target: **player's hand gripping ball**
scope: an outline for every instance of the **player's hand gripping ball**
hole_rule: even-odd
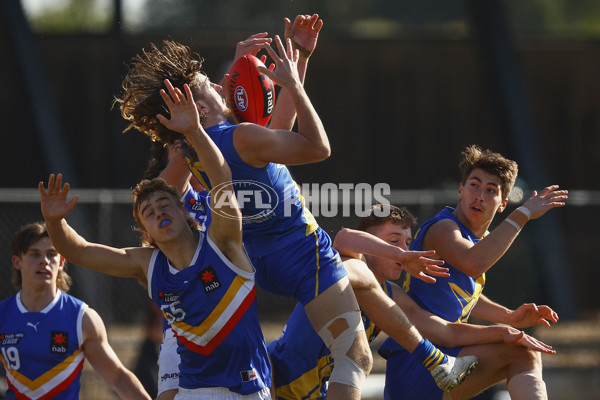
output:
[[[229,73],[229,78],[227,90],[227,100],[235,118],[238,123],[245,122],[249,122],[264,126],[269,122],[272,114],[275,102],[275,96],[274,85],[271,79],[265,75],[257,71],[257,66],[265,66],[257,57],[250,55],[244,55],[237,60],[232,67]]]

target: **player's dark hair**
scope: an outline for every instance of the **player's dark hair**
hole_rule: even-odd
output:
[[[193,231],[201,229],[198,222],[189,214],[180,200],[176,188],[166,183],[164,179],[160,178],[155,178],[151,180],[143,180],[137,184],[132,193],[134,202],[133,205],[133,216],[140,230],[144,229],[139,213],[139,209],[143,201],[147,199],[156,192],[161,191],[166,193],[173,198],[174,202],[179,208],[182,213],[185,220]],[[155,243],[142,242],[142,245],[151,247],[155,247]]]
[[[161,172],[165,169],[168,163],[168,150],[167,145],[161,142],[153,141],[150,148],[150,155],[147,166],[144,172],[143,171],[142,179],[152,179],[158,177]]]
[[[160,89],[165,89],[164,80],[168,78],[174,87],[182,89],[184,84],[188,84],[194,96],[198,98],[201,94],[200,89],[203,59],[192,53],[189,47],[166,39],[160,49],[152,42],[149,52],[142,48],[142,53],[135,56],[129,66],[129,70],[122,84],[123,92],[123,98],[115,98],[115,103],[119,103],[122,117],[131,123],[125,131],[134,128],[149,136],[155,141],[171,144],[177,139],[185,139],[180,133],[169,130],[155,117],[159,113],[170,119],[170,113],[160,94]]]
[[[459,169],[462,175],[461,182],[464,186],[469,176],[474,169],[480,169],[487,173],[495,176],[499,178],[500,182],[502,199],[507,199],[518,175],[518,164],[514,161],[508,159],[501,155],[490,150],[482,150],[478,145],[469,145],[461,154],[461,158],[459,164]]]
[[[382,225],[388,222],[400,225],[405,228],[415,228],[417,220],[405,207],[398,207],[388,204],[376,204],[369,209],[367,215],[360,218],[355,230],[367,231],[371,228],[377,226]]]
[[[49,236],[45,222],[36,222],[21,226],[18,231],[14,234],[11,244],[11,251],[13,256],[22,257],[29,249],[33,245],[42,239]],[[57,279],[57,287],[64,292],[68,292],[72,283],[72,279],[68,274],[66,270],[67,265],[66,260],[63,269],[58,272]],[[22,288],[22,278],[21,271],[13,267],[12,276],[12,282],[14,287],[18,289]]]

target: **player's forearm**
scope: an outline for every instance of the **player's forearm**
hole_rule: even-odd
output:
[[[295,107],[297,113],[298,127],[298,133],[306,138],[310,143],[313,159],[308,161],[314,162],[323,160],[329,157],[331,153],[330,144],[324,127],[319,117],[303,87],[298,83],[294,88],[290,88],[289,92]]]
[[[111,385],[112,389],[124,400],[149,400],[151,398],[145,390],[143,386],[136,376],[130,370],[123,370]]]
[[[60,254],[71,263],[79,264],[85,261],[86,251],[88,242],[71,227],[64,218],[57,220],[46,220],[46,225],[50,239],[58,252]]]
[[[334,239],[333,246],[340,254],[351,257],[359,258],[361,254],[366,254],[389,258],[393,256],[393,247],[381,239],[373,235],[366,232],[345,228],[338,232]]]
[[[521,228],[525,225],[528,220],[526,216],[519,211],[515,210],[492,231],[492,232],[477,243],[469,250],[467,257],[464,258],[464,267],[460,269],[469,275],[473,277],[479,276],[491,268],[506,252],[510,247],[520,232],[514,225],[506,220],[511,220]]]
[[[270,129],[292,130],[293,128],[296,117],[296,110],[292,99],[289,93],[285,88],[281,88],[277,97],[275,107],[269,125]],[[297,66],[300,82],[304,84],[308,61],[300,61],[299,59]]]
[[[481,295],[477,303],[471,312],[472,316],[488,321],[498,323],[509,324],[509,318],[511,311],[507,308],[491,300],[485,296]]]
[[[191,132],[184,133],[196,152],[199,160],[208,176],[213,187],[216,187],[226,182],[230,182],[232,179],[231,171],[221,152],[202,128]]]

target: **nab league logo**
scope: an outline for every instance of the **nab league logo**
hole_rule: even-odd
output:
[[[238,206],[242,213],[242,224],[257,223],[265,222],[275,216],[275,212],[280,200],[278,195],[272,187],[263,183],[252,180],[235,180],[233,186]],[[214,205],[209,205],[211,211],[223,217],[235,219],[238,216],[231,213],[234,203],[232,202],[233,194],[230,189],[229,182],[225,182],[212,188],[210,195],[214,200]]]
[[[68,349],[68,332],[64,331],[51,331],[50,340],[50,352],[55,353],[62,354],[67,353]]]
[[[177,301],[180,295],[180,292],[170,293],[165,293],[161,291],[158,294],[159,297],[166,303]]]
[[[204,288],[205,293],[207,294],[218,289],[222,286],[218,277],[212,265],[211,265],[206,268],[200,271],[197,275],[201,282]]]
[[[21,340],[25,337],[24,333],[19,332],[17,333],[0,333],[0,342],[1,344],[6,346],[11,345],[18,345]]]

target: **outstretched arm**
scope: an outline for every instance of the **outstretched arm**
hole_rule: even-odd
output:
[[[569,193],[565,190],[559,190],[556,184],[543,189],[539,194],[535,190],[531,197],[520,207],[515,210],[488,235],[475,244],[464,238],[455,222],[450,220],[444,220],[436,223],[429,228],[424,239],[424,249],[435,249],[438,255],[451,265],[474,278],[479,276],[493,266],[505,253],[514,241],[522,227],[531,219],[538,219],[551,209],[564,206]]]
[[[280,86],[288,91],[297,113],[298,121],[298,133],[287,130],[274,130],[253,124],[241,124],[234,130],[234,145],[241,158],[247,163],[256,167],[262,167],[271,162],[283,164],[305,164],[320,161],[329,157],[331,151],[326,132],[320,118],[312,105],[302,85],[297,71],[298,51],[292,51],[291,41],[287,40],[285,48],[277,35],[275,41],[279,54],[268,45],[266,48],[274,62],[276,68],[272,71],[264,67],[258,67],[259,72],[263,73]]]
[[[323,22],[319,17],[317,13],[311,16],[307,15],[298,15],[295,19],[293,23],[287,18],[284,19],[285,27],[285,40],[291,39],[293,50],[299,49],[299,56],[297,66],[298,75],[301,83],[304,84],[309,59],[316,47],[319,33],[323,26]],[[269,127],[275,129],[292,130],[295,121],[296,112],[292,98],[284,87],[279,92]]]
[[[435,251],[406,251],[395,245],[390,244],[376,236],[367,232],[343,228],[336,236],[333,243],[333,247],[342,255],[354,258],[362,259],[364,254],[387,258],[395,261],[405,270],[411,275],[428,283],[432,283],[437,282],[433,276],[444,277],[449,276],[447,268],[438,266],[444,263],[442,260],[437,260],[429,258],[435,256]]]
[[[398,286],[391,283],[394,300],[402,309],[410,320],[424,337],[428,339],[434,344],[451,348],[463,346],[496,343],[504,343],[522,346],[537,351],[549,354],[556,354],[552,347],[519,330],[512,327],[497,325],[485,326],[466,323],[449,322],[425,310],[419,306]]]
[[[104,324],[97,312],[89,308],[85,311],[82,322],[83,348],[85,356],[96,371],[106,382],[122,399],[129,399],[134,400],[145,399],[150,399],[150,397],[137,377],[123,365],[108,342],[106,329]]]
[[[147,267],[152,251],[148,248],[129,248],[119,249],[87,241],[74,230],[67,222],[65,218],[75,207],[78,200],[78,195],[68,201],[68,195],[70,188],[69,183],[62,184],[62,174],[55,175],[51,174],[48,181],[48,191],[44,187],[44,183],[40,182],[38,186],[41,197],[41,210],[44,217],[50,238],[57,251],[70,262],[79,265],[113,276],[136,278],[143,283],[147,281],[146,274]]]
[[[213,186],[211,193],[211,211],[212,221],[208,231],[209,236],[230,259],[234,263],[241,267],[252,271],[253,269],[243,251],[242,244],[241,214],[233,188],[231,171],[221,152],[204,130],[200,122],[199,113],[190,88],[186,83],[184,87],[185,94],[178,88],[174,88],[169,80],[164,80],[169,94],[163,90],[159,91],[170,112],[171,120],[159,114],[158,120],[169,129],[183,134],[196,152]]]
[[[515,310],[511,310],[491,300],[485,296],[481,295],[471,314],[476,317],[489,321],[501,323],[510,325],[516,328],[526,328],[538,325],[550,326],[550,322],[554,323],[558,322],[558,316],[556,312],[546,305],[537,305],[534,303],[525,303]]]

